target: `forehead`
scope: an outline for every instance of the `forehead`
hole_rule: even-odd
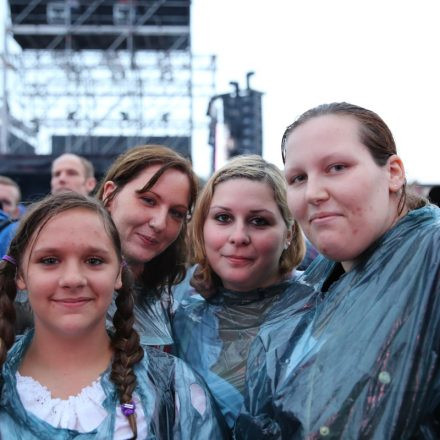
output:
[[[350,116],[340,115],[320,115],[307,121],[295,129],[289,136],[286,143],[286,158],[285,165],[288,167],[302,159],[304,155],[316,161],[323,157],[329,156],[337,153],[354,155],[362,157],[369,152],[366,146],[361,142],[360,131],[360,124],[356,119]]]
[[[330,115],[322,115],[314,117],[297,127],[290,135],[288,139],[288,145],[311,142],[330,143],[343,140],[343,139],[360,141],[359,134],[360,126],[358,121],[354,118],[350,116],[329,114]]]
[[[7,198],[11,200],[19,198],[18,197],[18,193],[17,188],[13,187],[15,186],[0,183],[0,196],[3,198]]]
[[[75,156],[63,156],[56,159],[53,163],[52,168],[52,172],[54,172],[65,169],[69,169],[74,170],[82,174],[85,174],[84,166],[79,158]]]
[[[151,189],[167,189],[171,195],[173,189],[176,185],[185,189],[189,192],[190,180],[186,173],[176,168],[169,168],[163,172]],[[155,164],[145,168],[133,179],[126,184],[129,185],[133,185],[139,190],[148,184],[151,179],[164,165],[162,164]]]
[[[89,245],[102,243],[107,245],[111,244],[112,240],[108,232],[100,215],[92,210],[78,207],[54,215],[39,228],[33,235],[34,246],[41,244],[55,246],[64,244],[71,241],[78,245],[85,243]]]
[[[245,178],[232,178],[217,184],[214,188],[213,196],[211,201],[211,205],[218,203],[227,203],[238,207],[250,204],[263,207],[268,204],[276,204],[273,190],[267,182],[263,181],[257,181]]]

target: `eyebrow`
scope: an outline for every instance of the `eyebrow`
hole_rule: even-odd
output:
[[[35,246],[33,250],[33,254],[38,253],[44,254],[57,253],[61,251],[62,251],[63,247],[62,246],[58,247],[39,247]],[[99,253],[100,254],[106,255],[110,255],[112,252],[102,247],[90,246],[86,248],[86,253],[95,254]]]
[[[164,199],[158,194],[151,189],[147,190],[138,189],[136,190],[135,190],[138,195],[141,195],[150,193],[152,194],[161,201]],[[186,210],[190,209],[188,208],[190,207],[185,205],[179,204],[175,205],[172,205],[172,207],[182,208]]]
[[[269,210],[263,208],[261,209],[255,209],[248,211],[253,214],[264,213],[272,214],[273,216],[273,212]],[[229,208],[219,205],[214,205],[210,207],[209,211],[216,209],[218,209],[230,212],[233,210]]]

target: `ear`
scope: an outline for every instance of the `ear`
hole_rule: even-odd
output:
[[[288,247],[287,245],[286,250],[290,245],[293,239],[295,238],[293,233],[292,228],[288,228],[287,231],[285,241],[286,245],[288,242]]]
[[[118,275],[115,282],[115,290],[117,290],[121,288],[122,286],[122,268],[120,268]]]
[[[25,282],[21,274],[17,274],[15,282],[18,290],[27,290],[27,287]]]
[[[96,180],[94,177],[90,177],[86,179],[85,185],[86,189],[89,194],[93,191],[96,185]]]
[[[16,219],[18,219],[20,215],[20,210],[18,205],[17,203],[16,207],[11,216],[11,218]]]
[[[105,200],[114,192],[117,186],[116,185],[113,181],[106,181],[104,184],[102,200],[104,201]],[[108,208],[110,211],[111,205],[111,201],[105,204],[106,208]]]
[[[405,171],[403,163],[399,156],[393,155],[389,157],[387,164],[389,175],[389,187],[390,193],[395,193],[399,191],[403,186],[405,182]]]

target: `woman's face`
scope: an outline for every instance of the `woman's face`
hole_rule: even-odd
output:
[[[296,128],[287,139],[285,173],[288,185],[288,203],[293,215],[299,222],[309,240],[327,257],[337,261],[341,261],[345,270],[350,270],[357,257],[390,228],[397,219],[398,192],[404,182],[404,170],[400,159],[394,155],[389,158],[385,166],[378,166],[374,161],[369,151],[361,142],[359,136],[359,124],[356,119],[348,116],[326,115],[313,118]]]
[[[211,268],[222,280],[224,287],[238,291],[248,291],[256,288],[268,286],[279,281],[279,261],[285,245],[290,240],[291,236],[274,199],[273,190],[265,183],[240,178],[228,180],[217,185],[210,205],[203,232],[206,255]]]
[[[190,190],[190,184],[188,176],[181,171],[172,168],[165,171],[153,187],[148,191],[141,193],[137,192],[142,189],[156,172],[160,169],[162,165],[154,165],[144,169],[136,178],[127,183],[108,204],[107,207],[115,223],[121,238],[123,253],[129,264],[138,265],[149,261],[161,253],[176,240],[181,230],[189,208]],[[104,200],[115,189],[115,184],[109,181],[105,183],[103,196]]]

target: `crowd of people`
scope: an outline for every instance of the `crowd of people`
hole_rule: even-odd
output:
[[[440,250],[440,208],[407,190],[405,171],[389,128],[375,112],[343,102],[322,105],[302,113],[284,132],[281,149],[285,173],[256,154],[234,157],[210,177],[202,189],[189,161],[165,146],[148,145],[131,148],[117,158],[97,187],[91,162],[71,153],[57,157],[52,166],[51,194],[19,214],[20,191],[12,182],[0,179],[0,200],[11,200],[2,214],[6,224],[0,234],[2,258],[0,265],[0,438],[21,439],[283,439],[432,439],[440,437],[440,359]]]

